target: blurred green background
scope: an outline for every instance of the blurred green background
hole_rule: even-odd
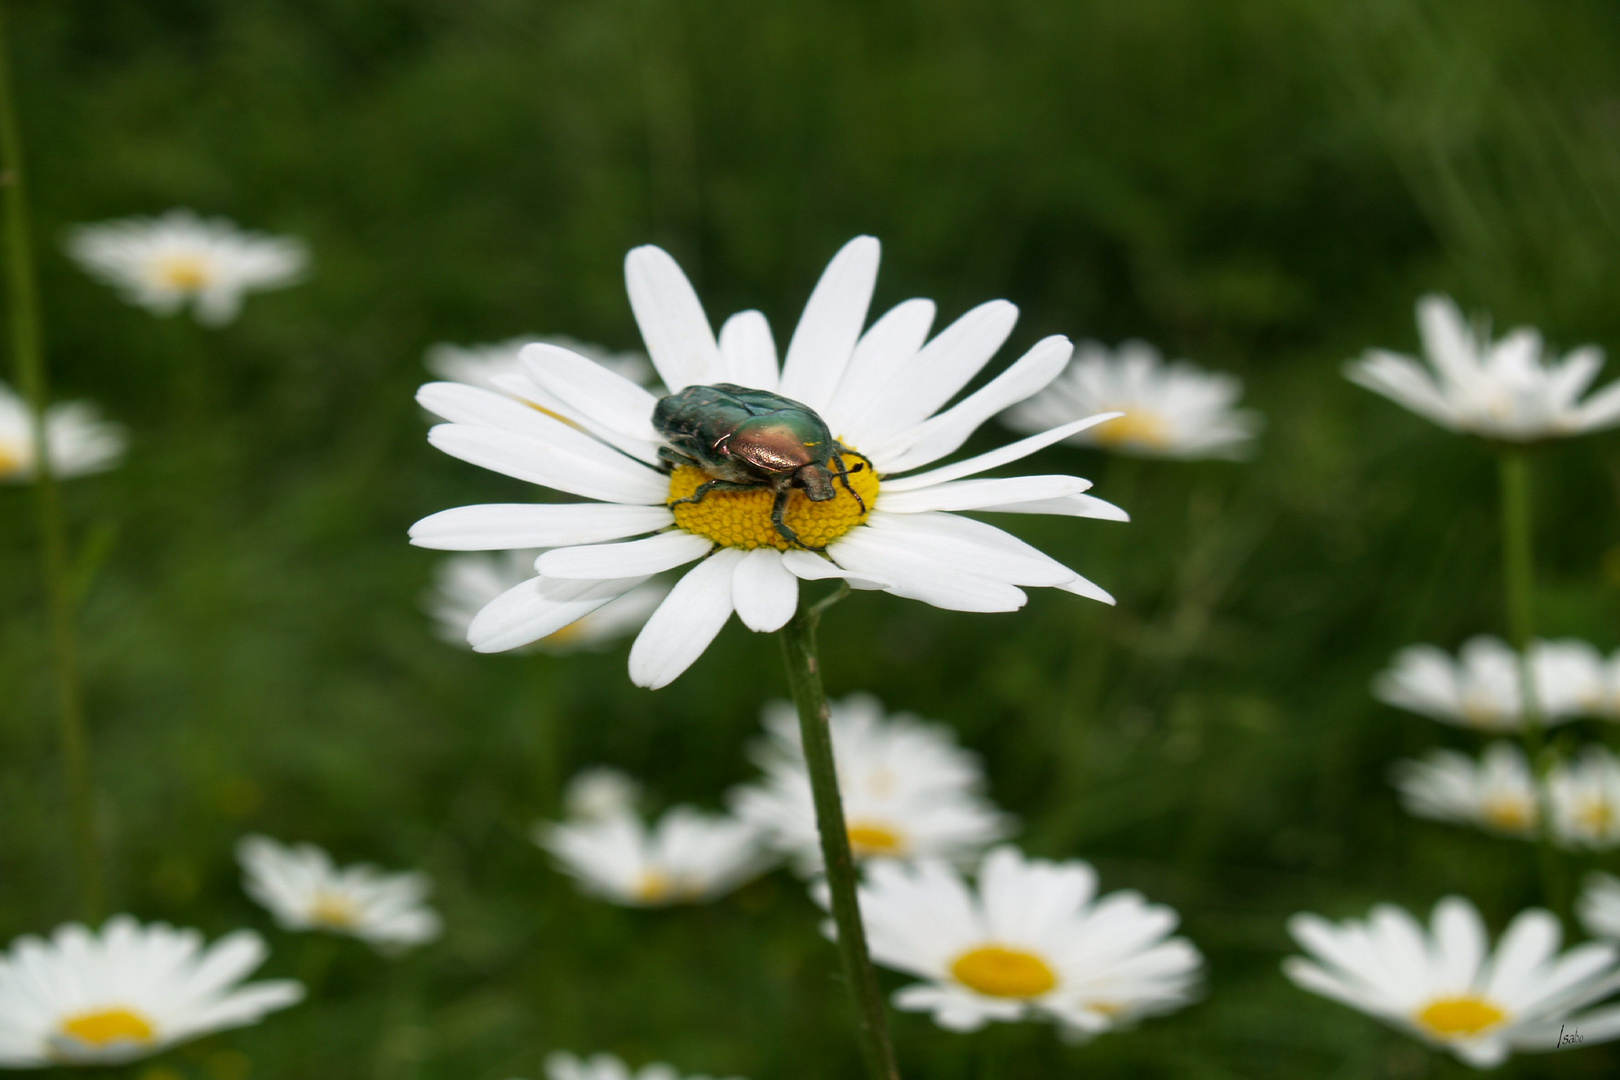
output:
[[[958,1037],[915,1015],[894,1021],[908,1077],[1439,1077],[1468,1073],[1354,1013],[1293,989],[1278,972],[1289,913],[1359,914],[1380,898],[1426,910],[1448,890],[1469,894],[1497,929],[1538,895],[1530,847],[1404,817],[1384,777],[1393,758],[1475,739],[1373,703],[1366,682],[1399,645],[1502,631],[1493,464],[1486,454],[1344,381],[1340,363],[1372,344],[1414,349],[1413,297],[1435,288],[1558,343],[1620,345],[1620,6],[1601,1],[1455,3],[1390,0],[1139,0],[1135,2],[739,0],[29,0],[13,5],[13,52],[32,163],[50,355],[58,397],[93,397],[134,434],[126,466],[67,488],[75,543],[106,549],[81,615],[104,835],[118,908],[215,932],[252,924],[272,937],[271,974],[312,965],[308,940],[281,934],[241,895],[231,845],[249,830],[434,875],[447,938],[396,963],[351,942],[310,1004],[129,1071],[156,1080],[535,1077],[548,1050],[601,1050],[759,1080],[857,1075],[833,954],[798,881],[778,873],[711,907],[635,913],[580,898],[527,838],[573,768],[611,762],[643,778],[660,798],[709,804],[751,772],[743,754],[763,700],[785,693],[775,642],[732,625],[687,676],[656,694],[629,685],[623,650],[571,659],[470,655],[435,640],[418,604],[437,555],[405,544],[408,524],[447,505],[531,498],[524,486],[432,452],[413,395],[425,346],[547,332],[636,347],[620,269],[627,248],[655,240],[677,254],[714,315],[759,305],[784,339],[822,265],[849,236],[871,231],[886,243],[876,308],[925,294],[948,316],[1000,295],[1025,312],[1001,364],[1047,332],[1114,341],[1133,335],[1243,377],[1269,424],[1254,463],[1142,465],[1056,448],[1035,463],[1092,477],[1136,522],[1018,521],[1013,526],[1120,595],[1117,611],[1039,590],[1019,615],[961,616],[874,594],[836,608],[823,631],[829,684],[947,721],[988,761],[994,798],[1021,817],[1032,853],[1093,859],[1107,888],[1134,887],[1177,907],[1211,964],[1205,1001],[1078,1049],[1033,1024]],[[48,930],[76,910],[25,490],[0,489],[0,939]],[[241,322],[217,333],[127,307],[59,253],[68,225],[179,205],[308,238],[316,269],[307,285],[251,299]],[[1609,434],[1543,452],[1535,462],[1542,629],[1620,646],[1620,442]],[[1516,1060],[1500,1076],[1600,1077],[1620,1072],[1620,1049],[1598,1047]],[[173,372],[196,362],[210,382],[177,405]]]

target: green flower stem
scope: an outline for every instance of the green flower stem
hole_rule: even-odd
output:
[[[0,2],[0,183],[4,191],[4,237],[12,350],[18,388],[32,411],[35,466],[35,496],[48,615],[49,638],[74,847],[78,863],[82,913],[87,920],[99,920],[103,910],[104,890],[95,834],[94,798],[74,628],[74,597],[61,504],[46,437],[47,380],[42,347],[41,321],[30,234],[21,138],[12,92],[5,5]]]
[[[1545,737],[1545,717],[1528,648],[1535,631],[1534,606],[1534,570],[1529,462],[1525,450],[1509,447],[1500,453],[1503,568],[1509,638],[1519,658],[1524,714],[1521,735],[1524,748],[1543,795],[1540,808],[1542,823],[1538,860],[1544,901],[1556,911],[1562,912],[1565,905],[1562,865],[1549,837],[1550,807],[1545,796],[1545,771],[1542,760]]]
[[[830,730],[830,713],[820,673],[816,634],[822,612],[847,593],[847,585],[819,604],[802,607],[782,631],[781,640],[788,677],[799,718],[804,752],[812,787],[821,844],[844,974],[853,998],[861,1046],[871,1080],[898,1080],[899,1073],[888,1031],[885,1004],[868,952],[856,894],[857,877],[838,788]]]

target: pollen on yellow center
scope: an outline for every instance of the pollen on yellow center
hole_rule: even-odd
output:
[[[1507,1012],[1488,1001],[1471,995],[1436,999],[1417,1012],[1414,1017],[1415,1021],[1432,1034],[1444,1038],[1475,1036],[1497,1026],[1507,1019]]]
[[[330,893],[320,893],[314,898],[309,911],[309,920],[317,925],[337,930],[347,930],[355,926],[359,918],[359,911],[354,901],[346,896]]]
[[[156,1038],[156,1029],[150,1020],[135,1010],[118,1007],[77,1014],[63,1020],[60,1026],[61,1033],[79,1042],[98,1048],[117,1042],[149,1043]]]
[[[1579,823],[1593,833],[1605,834],[1612,830],[1616,823],[1615,807],[1607,799],[1600,797],[1594,797],[1583,800],[1576,810],[1574,815]]]
[[[1041,957],[1025,950],[994,945],[985,945],[962,954],[951,965],[951,973],[958,982],[979,993],[992,997],[1015,998],[1034,998],[1045,994],[1055,988],[1058,982],[1056,973]]]
[[[744,491],[709,491],[699,502],[674,505],[677,500],[691,496],[712,477],[693,466],[677,466],[671,475],[668,500],[678,525],[687,531],[709,538],[720,545],[748,550],[765,547],[786,551],[793,546],[775,527],[770,516],[776,493],[768,485]],[[833,480],[834,499],[813,503],[803,490],[791,491],[783,519],[806,547],[818,548],[826,546],[866,520],[877,498],[881,482],[868,460],[853,452],[844,453],[850,489],[861,497],[858,501],[836,476]]]
[[[1521,831],[1532,827],[1536,823],[1537,811],[1535,804],[1530,799],[1514,796],[1503,796],[1485,801],[1481,808],[1481,815],[1488,824],[1505,831]]]
[[[852,853],[857,857],[896,855],[904,850],[905,844],[900,832],[881,822],[856,820],[848,823],[847,830]]]
[[[198,255],[178,254],[165,257],[158,262],[155,275],[162,284],[174,289],[185,291],[197,291],[208,285],[212,277],[211,269],[207,260]]]
[[[1117,447],[1127,445],[1145,446],[1161,449],[1170,446],[1173,440],[1168,424],[1157,414],[1149,411],[1131,409],[1125,411],[1125,415],[1099,424],[1093,431],[1093,442],[1105,447]]]

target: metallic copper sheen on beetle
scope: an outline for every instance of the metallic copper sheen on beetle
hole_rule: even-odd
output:
[[[864,501],[850,486],[847,475],[864,467],[859,462],[850,470],[842,458],[847,449],[837,442],[820,416],[808,406],[778,394],[727,383],[691,386],[660,399],[655,406],[652,423],[668,444],[658,452],[667,469],[687,464],[713,477],[690,496],[670,504],[697,503],[712,491],[740,491],[768,487],[776,492],[770,519],[778,533],[797,547],[816,549],[802,542],[783,519],[791,491],[798,487],[815,503],[835,498],[835,478],[866,509]]]

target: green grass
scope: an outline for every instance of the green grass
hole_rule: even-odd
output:
[[[1412,348],[1411,300],[1437,288],[1560,343],[1620,345],[1613,267],[1620,252],[1620,19],[1612,5],[1301,0],[931,3],[428,0],[57,0],[14,4],[15,62],[33,165],[50,359],[59,396],[96,398],[135,435],[126,467],[67,489],[74,538],[113,537],[81,617],[105,845],[118,908],[215,932],[256,925],[272,938],[271,973],[296,974],[318,962],[241,896],[231,845],[252,830],[434,875],[448,936],[399,963],[341,948],[314,1000],[259,1026],[169,1054],[155,1067],[198,1080],[535,1077],[548,1050],[601,1050],[761,1080],[857,1075],[834,958],[798,881],[780,872],[711,907],[644,914],[581,899],[526,837],[572,768],[610,762],[641,776],[661,798],[711,804],[751,771],[743,754],[762,701],[785,692],[776,643],[732,626],[686,677],[656,694],[629,685],[623,651],[571,659],[472,656],[437,642],[417,606],[435,556],[404,543],[409,523],[447,505],[530,497],[522,486],[432,452],[412,396],[427,344],[559,332],[624,348],[638,343],[620,279],[624,251],[655,239],[683,260],[713,314],[759,305],[783,337],[828,256],[859,231],[885,240],[878,305],[931,295],[947,317],[999,295],[1025,312],[1006,359],[1046,333],[1148,340],[1243,377],[1269,424],[1256,462],[1144,465],[1129,484],[1134,524],[1029,521],[1019,531],[1118,592],[1117,611],[1039,593],[1017,616],[950,615],[885,596],[859,596],[830,613],[823,634],[828,684],[949,722],[989,763],[993,796],[1022,818],[1028,850],[1094,860],[1107,888],[1134,887],[1177,907],[1211,964],[1206,998],[1195,1007],[1074,1049],[1036,1025],[957,1037],[914,1015],[894,1021],[907,1076],[955,1080],[1069,1075],[1184,1078],[1456,1076],[1465,1072],[1355,1014],[1291,988],[1277,972],[1292,911],[1357,914],[1382,898],[1424,909],[1448,890],[1473,896],[1496,929],[1538,894],[1532,849],[1404,817],[1384,778],[1392,759],[1469,737],[1373,703],[1366,681],[1400,645],[1503,631],[1493,464],[1485,454],[1345,382],[1339,365],[1370,344]],[[26,493],[0,489],[0,939],[49,930],[75,911]],[[309,238],[317,270],[306,286],[253,299],[240,323],[216,334],[154,320],[82,276],[52,245],[69,224],[178,205]],[[1543,629],[1620,646],[1620,445],[1611,434],[1546,451],[1535,462]],[[1516,1061],[1501,1076],[1612,1076],[1620,1050],[1591,1048]],[[1034,464],[1094,477],[1104,498],[1127,484],[1115,461],[1053,449]],[[208,373],[201,408],[175,388],[188,364]]]

